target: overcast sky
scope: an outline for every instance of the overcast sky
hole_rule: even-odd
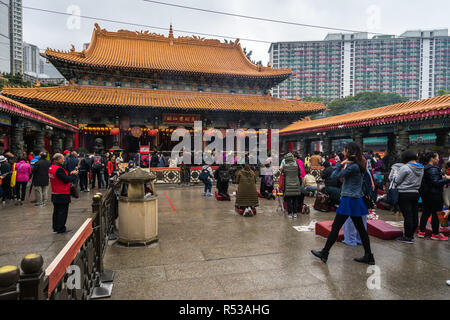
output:
[[[406,30],[441,28],[449,28],[450,0],[442,0],[286,0],[193,0],[189,1],[173,0],[160,0],[166,2],[214,10],[294,22],[347,29],[393,34],[400,34]],[[281,41],[322,40],[327,33],[335,31],[251,20],[164,6],[139,0],[23,0],[23,6],[33,7],[65,12],[79,8],[81,15],[148,25],[158,27],[167,28],[172,21],[175,37],[188,35],[175,30],[183,30],[274,42]],[[82,50],[82,44],[90,41],[95,21],[90,19],[82,19],[79,27],[73,19],[68,21],[69,17],[31,10],[23,8],[23,31],[24,41],[37,45],[42,50],[48,47],[68,51],[73,43],[77,51]],[[252,60],[262,60],[265,65],[269,59],[268,52],[269,44],[241,40],[241,45],[253,51]],[[142,27],[99,21],[99,27],[114,31],[120,29],[136,30],[147,29]],[[167,35],[167,31],[148,28],[150,31]]]

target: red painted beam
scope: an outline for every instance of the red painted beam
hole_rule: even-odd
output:
[[[21,117],[28,118],[36,121],[42,123],[50,125],[67,130],[74,132],[77,132],[77,130],[68,126],[62,124],[58,122],[27,110],[22,109],[13,105],[0,101],[0,110],[2,109],[15,115]]]
[[[321,127],[312,128],[296,130],[288,132],[279,133],[280,136],[286,136],[294,134],[313,132],[320,131],[328,131],[341,129],[354,127],[382,125],[386,124],[399,122],[419,119],[422,118],[428,118],[437,116],[441,116],[450,114],[450,108],[446,109],[440,110],[432,110],[427,112],[405,115],[401,115],[383,118],[355,122],[351,122],[340,125],[332,125]]]
[[[92,219],[88,218],[83,224],[60,252],[58,255],[47,268],[45,272],[47,277],[49,278],[49,282],[48,295],[49,297],[63,276],[65,275],[67,267],[70,266],[82,246],[85,242],[87,238],[91,235],[93,231],[92,224]]]

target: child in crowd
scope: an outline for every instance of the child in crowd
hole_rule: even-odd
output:
[[[306,173],[303,179],[302,180],[302,185],[306,192],[310,193],[314,193],[317,189],[317,183],[315,178],[311,173],[311,171],[309,167],[306,167],[305,169],[305,173]]]
[[[201,180],[204,184],[204,191],[202,195],[205,196],[212,196],[211,192],[212,190],[212,182],[211,177],[213,177],[213,173],[211,167],[208,165],[204,165],[202,168],[202,170],[199,176],[199,180]]]

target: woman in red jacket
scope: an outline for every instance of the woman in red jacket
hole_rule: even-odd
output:
[[[107,153],[107,169],[106,167],[107,177],[105,174],[105,179],[106,185],[108,188],[109,182],[109,178],[113,175],[114,171],[114,163],[112,160],[112,156]]]

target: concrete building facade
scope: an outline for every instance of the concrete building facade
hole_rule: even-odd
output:
[[[11,68],[10,55],[10,47],[9,24],[9,1],[4,0],[0,0],[0,73],[9,73]]]
[[[22,0],[10,0],[9,5],[9,26],[10,48],[11,55],[10,58],[11,67],[10,68],[11,73],[18,73],[23,74],[23,31],[22,4]]]
[[[272,43],[269,50],[271,66],[275,68],[291,68],[295,75],[273,88],[272,92],[275,97],[290,99],[307,96],[318,96],[330,99],[335,99],[354,95],[360,92],[372,91],[387,92],[395,92],[411,100],[423,99],[435,96],[440,89],[450,90],[450,39],[447,28],[439,30],[427,30],[407,31],[397,37],[388,35],[369,38],[367,33],[338,34],[328,34],[323,41],[276,42]]]
[[[24,80],[33,82],[34,83],[38,82],[44,83],[65,84],[66,80],[51,63],[46,61],[46,59],[41,56],[39,48],[35,45],[24,42],[23,45],[23,62]]]

